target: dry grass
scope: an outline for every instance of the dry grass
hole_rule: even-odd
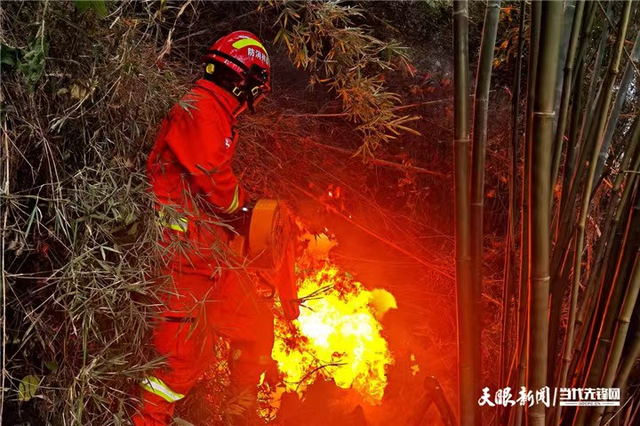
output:
[[[2,8],[4,52],[8,46],[19,49],[17,66],[2,65],[4,147],[2,177],[8,184],[2,192],[3,236],[3,288],[6,292],[5,307],[6,367],[5,422],[39,424],[47,420],[56,424],[121,424],[127,417],[133,401],[129,395],[135,379],[152,364],[153,355],[144,349],[152,307],[158,303],[151,279],[157,263],[156,227],[144,172],[145,156],[160,120],[177,97],[186,87],[187,77],[157,72],[154,36],[162,30],[151,12],[138,5],[124,1],[104,19],[94,11],[79,12],[70,2],[4,2]],[[28,375],[35,376],[40,385],[33,398],[19,392],[21,382]]]

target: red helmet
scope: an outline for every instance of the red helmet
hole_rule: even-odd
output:
[[[267,51],[259,39],[253,34],[247,31],[236,31],[217,40],[203,56],[202,60],[205,65],[205,78],[209,77],[232,93],[242,101],[247,101],[251,109],[256,99],[266,92],[270,91],[270,65]],[[240,77],[231,86],[225,87],[225,82],[217,82],[215,64],[222,64]]]

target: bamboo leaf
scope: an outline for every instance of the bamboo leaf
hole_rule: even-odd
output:
[[[44,363],[47,368],[52,372],[54,372],[58,370],[58,364],[54,361],[45,361]]]
[[[24,376],[19,385],[19,391],[18,400],[22,402],[26,402],[33,398],[38,390],[40,380],[36,376],[32,375]]]

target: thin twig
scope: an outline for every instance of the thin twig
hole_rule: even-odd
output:
[[[383,237],[366,227],[356,222],[351,218],[337,211],[334,212],[339,215],[349,223],[373,237],[393,248],[417,262],[438,273],[454,281],[455,279],[452,275],[435,267],[425,259],[421,258],[401,247],[395,243]],[[319,200],[312,194],[305,189],[292,182],[291,185],[300,191],[300,192],[324,205],[327,205]]]
[[[401,105],[396,107],[390,108],[390,111],[395,111],[407,109],[415,107],[432,105],[445,103],[450,102],[454,99],[448,98],[436,100],[412,103],[413,104]],[[351,116],[351,113],[304,113],[302,114],[283,114],[284,116],[297,117],[306,117],[325,118],[342,117]]]
[[[5,204],[5,209],[3,215],[3,220],[2,235],[0,244],[1,248],[1,264],[2,310],[1,314],[2,330],[2,357],[0,387],[0,425],[2,424],[5,388],[6,368],[6,358],[7,354],[6,347],[6,286],[7,282],[6,275],[5,254],[8,217],[8,209]],[[6,120],[3,125],[3,146],[5,155],[4,182],[4,186],[3,197],[9,194],[10,187],[9,158],[9,147]]]
[[[414,166],[374,158],[372,159],[368,159],[368,162],[379,165],[393,168],[401,170],[410,170],[419,173],[427,174],[442,177],[446,177],[445,174]],[[310,139],[305,139],[304,142],[325,149],[344,154],[353,157],[357,155],[357,153],[344,149],[320,143]]]

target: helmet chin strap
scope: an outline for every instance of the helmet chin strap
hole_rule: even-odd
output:
[[[246,109],[247,109],[253,114],[255,113],[254,102],[253,96],[247,95],[247,90],[243,90],[236,86],[231,93],[235,96],[239,103],[238,107],[234,110],[233,115],[236,116],[238,115]]]
[[[234,110],[233,115],[236,116],[243,112],[246,107],[252,114],[255,113],[254,102],[256,97],[260,95],[261,91],[258,85],[247,86],[247,82],[254,79],[250,71],[248,76],[239,84],[236,84],[228,79],[220,78],[215,71],[216,69],[215,63],[207,63],[205,66],[204,78],[207,80],[212,82],[225,90],[231,94],[237,99],[239,103],[238,107]]]
[[[242,112],[244,112],[247,106],[246,106],[244,102],[241,102],[236,108],[233,112],[232,115],[235,117],[239,116]]]

